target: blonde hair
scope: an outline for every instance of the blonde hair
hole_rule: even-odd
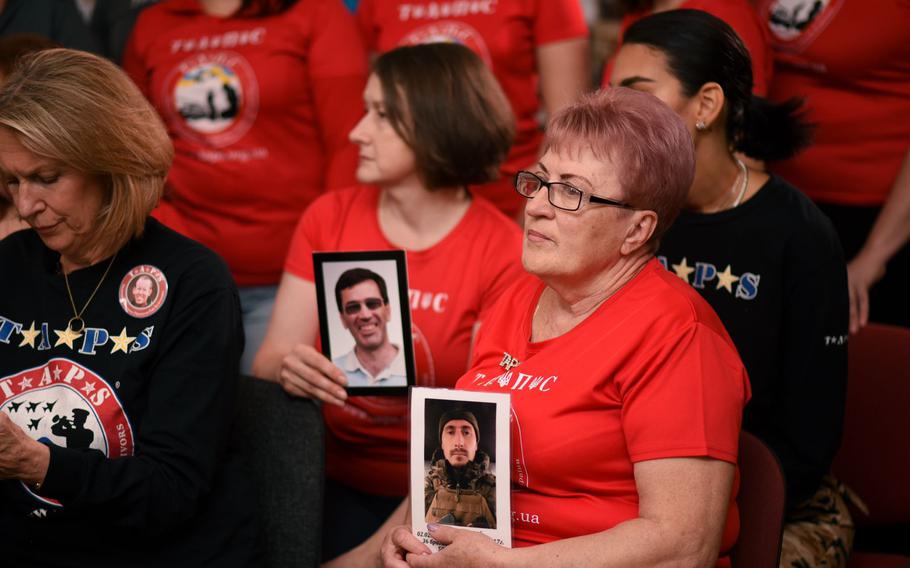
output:
[[[173,147],[166,130],[158,115],[128,76],[111,62],[88,53],[69,49],[51,49],[23,56],[0,90],[0,125],[14,132],[24,147],[35,154],[59,162],[79,171],[99,178],[105,191],[103,204],[86,243],[86,249],[108,254],[120,249],[130,240],[142,234],[148,215],[159,202],[173,157]]]

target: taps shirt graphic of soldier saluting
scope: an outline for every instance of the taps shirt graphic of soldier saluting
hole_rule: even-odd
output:
[[[86,299],[101,280],[94,299],[83,312],[85,327],[77,332],[66,328],[72,309],[58,262],[59,255],[44,246],[35,231],[19,231],[0,242],[0,266],[26,267],[0,287],[0,411],[32,438],[47,444],[51,452],[50,466],[40,490],[14,480],[0,480],[0,549],[6,551],[3,566],[63,565],[70,566],[122,565],[128,558],[130,566],[200,565],[230,558],[239,564],[249,561],[256,530],[250,501],[236,496],[248,494],[247,480],[240,478],[237,453],[227,448],[226,430],[233,412],[233,391],[242,338],[236,292],[225,264],[209,251],[154,221],[148,220],[143,236],[128,243],[112,261],[108,277],[102,280],[106,261],[69,274],[73,297]],[[93,546],[100,537],[103,530],[104,552]]]

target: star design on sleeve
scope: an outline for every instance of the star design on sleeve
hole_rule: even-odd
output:
[[[87,395],[91,395],[96,389],[95,384],[94,382],[86,382],[82,389],[79,389]]]
[[[680,263],[671,265],[673,269],[677,276],[683,280],[688,283],[688,279],[689,275],[695,271],[694,267],[690,267],[687,263],[687,259],[684,257]]]
[[[128,353],[128,349],[129,347],[135,339],[135,337],[131,337],[126,334],[126,329],[124,326],[118,336],[110,336],[110,340],[114,343],[114,345],[111,351],[112,354],[118,351],[122,351],[124,353]]]
[[[58,339],[53,347],[57,347],[64,344],[70,349],[74,349],[73,342],[81,337],[83,333],[74,331],[68,326],[64,331],[54,330],[54,333],[58,335]]]
[[[35,323],[33,320],[28,330],[23,330],[19,333],[24,337],[18,346],[21,347],[27,345],[35,349],[35,339],[40,335],[41,331],[35,329]]]
[[[27,377],[23,377],[18,384],[20,391],[25,389],[28,388],[32,388],[32,382],[33,382],[32,378]]]
[[[728,292],[733,293],[732,284],[739,280],[739,277],[732,274],[731,265],[728,264],[724,271],[717,273],[717,283],[716,288],[720,289],[721,287],[725,288]]]

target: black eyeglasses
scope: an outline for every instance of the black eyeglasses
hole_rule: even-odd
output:
[[[549,203],[557,208],[569,211],[578,211],[584,203],[592,202],[627,209],[636,209],[629,204],[619,201],[594,195],[583,191],[569,184],[561,182],[546,182],[533,173],[526,171],[519,171],[516,176],[515,187],[518,193],[524,197],[529,199],[533,198],[542,187],[546,187],[548,191],[547,195]]]
[[[362,308],[361,306],[365,305],[368,310],[376,310],[380,308],[384,305],[384,300],[377,298],[368,298],[362,302],[358,301],[351,301],[346,303],[343,308],[345,314],[350,315],[354,315],[360,312]]]

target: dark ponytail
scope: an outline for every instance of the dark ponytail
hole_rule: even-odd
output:
[[[811,143],[812,126],[804,121],[801,113],[802,99],[793,98],[778,104],[773,103],[763,98],[752,95],[749,102],[749,109],[745,114],[742,135],[735,145],[734,149],[754,158],[767,161],[781,160],[793,156]]]
[[[723,21],[703,11],[686,9],[660,12],[641,19],[628,28],[623,37],[623,44],[642,44],[661,51],[666,56],[668,71],[680,81],[685,96],[692,97],[708,82],[718,82],[724,93],[726,104],[726,136],[733,149],[760,160],[776,160],[790,157],[809,144],[811,137],[811,127],[804,121],[800,112],[802,101],[796,98],[777,104],[752,94],[753,82],[751,60],[748,51],[733,29]]]

